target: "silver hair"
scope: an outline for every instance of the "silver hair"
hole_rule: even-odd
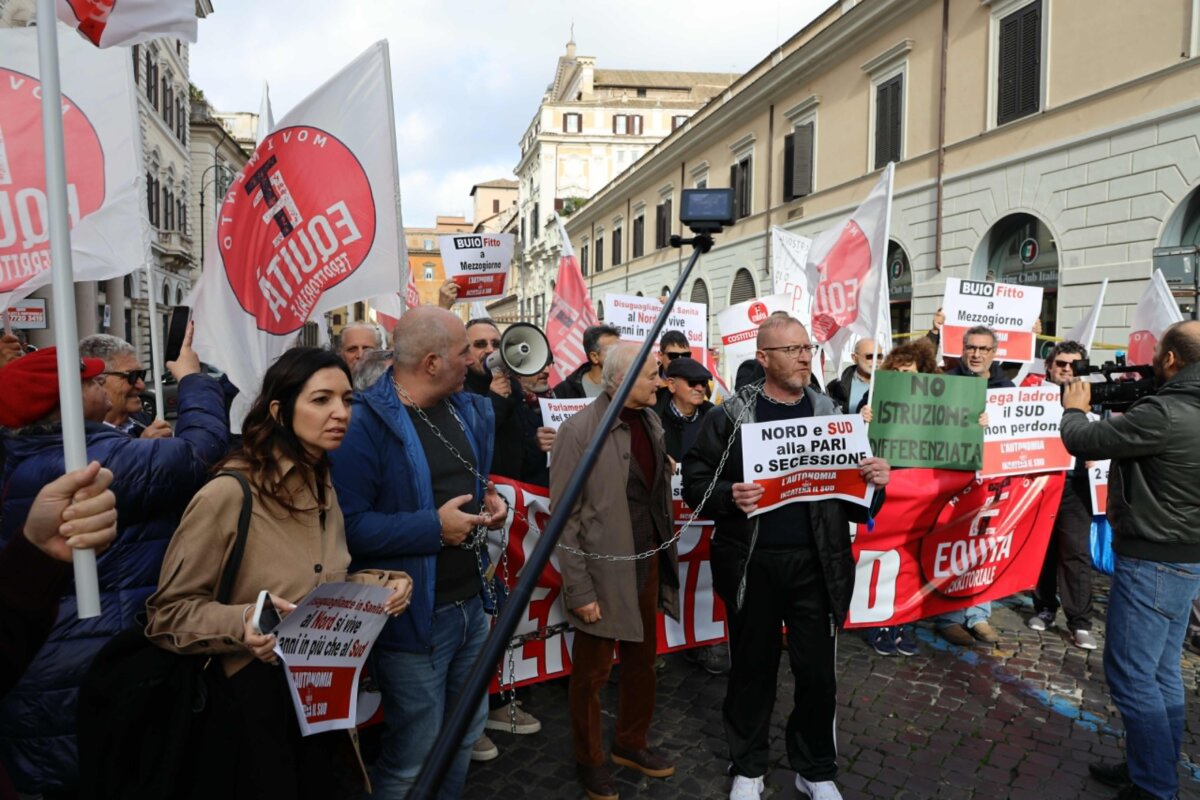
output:
[[[107,334],[95,334],[84,338],[79,343],[79,353],[81,357],[101,359],[110,368],[114,359],[128,355],[136,357],[136,351],[131,344],[118,337]]]
[[[347,332],[351,330],[362,329],[371,331],[374,335],[376,340],[375,349],[382,349],[384,345],[386,335],[381,326],[374,322],[368,321],[359,321],[347,324],[341,330],[340,336],[344,337]]]
[[[387,370],[393,363],[393,352],[389,350],[374,350],[366,352],[353,368],[353,389],[360,391],[365,390],[374,384]]]
[[[611,345],[604,350],[604,361],[601,382],[603,389],[610,391],[615,390],[626,376],[640,349],[639,345],[627,342],[622,342]]]

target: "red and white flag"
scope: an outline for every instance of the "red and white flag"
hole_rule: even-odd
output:
[[[95,46],[103,48],[124,45],[132,45],[162,37],[173,37],[195,43],[197,39],[197,20],[194,0],[91,0],[57,0],[57,14],[60,21],[75,29]]]
[[[262,141],[223,199],[193,303],[196,325],[195,348],[203,360],[221,367],[241,392],[230,419],[239,430],[244,411],[257,395],[263,374],[273,361],[293,344],[297,334],[310,318],[343,305],[401,291],[407,256],[402,234],[387,42],[376,43],[299,104]]]
[[[546,322],[546,334],[554,360],[551,378],[555,385],[563,380],[588,359],[583,348],[583,333],[588,327],[600,324],[595,312],[575,254],[560,218],[555,218],[562,241],[562,251],[555,287],[554,298],[550,306]]]
[[[74,278],[78,281],[106,280],[130,273],[145,263],[150,253],[150,230],[145,205],[145,187],[141,139],[137,122],[137,104],[129,55],[122,51],[100,51],[75,36],[61,36],[60,41],[61,78],[68,209]],[[36,28],[0,29],[0,308],[5,308],[51,282],[51,263]]]
[[[1150,281],[1133,312],[1130,322],[1130,335],[1128,349],[1128,364],[1152,364],[1158,341],[1164,331],[1172,324],[1182,321],[1182,314],[1161,271],[1156,269]]]
[[[813,299],[811,332],[813,341],[824,346],[825,352],[836,361],[849,350],[856,338],[881,336],[882,346],[890,345],[890,322],[885,320],[884,297],[886,290],[886,258],[894,164],[889,164],[867,197],[850,217],[835,224],[814,238],[808,254],[808,283]]]
[[[1095,335],[1108,283],[1108,278],[1104,279],[1091,309],[1080,321],[1063,335],[1062,340],[1077,342],[1090,352]],[[1024,364],[1013,382],[1023,386],[1040,384],[1046,377],[1045,359],[1036,358],[1033,362]]]

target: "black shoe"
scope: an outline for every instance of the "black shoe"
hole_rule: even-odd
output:
[[[1119,762],[1117,763],[1093,763],[1088,765],[1088,770],[1091,776],[1100,783],[1113,787],[1121,788],[1133,785],[1130,776],[1127,762]]]
[[[1129,784],[1124,787],[1114,796],[1114,800],[1158,800],[1159,796],[1151,793],[1133,784]]]

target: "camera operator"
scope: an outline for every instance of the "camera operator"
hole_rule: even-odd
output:
[[[1153,362],[1158,391],[1132,404],[1123,415],[1092,423],[1086,416],[1092,401],[1091,384],[1076,380],[1065,388],[1061,435],[1067,450],[1077,457],[1090,460],[1112,459],[1108,513],[1114,536],[1115,567],[1109,598],[1104,666],[1112,699],[1123,717],[1126,731],[1126,763],[1089,765],[1092,775],[1102,782],[1122,787],[1121,798],[1174,798],[1179,788],[1176,771],[1185,720],[1184,691],[1180,673],[1180,657],[1192,599],[1200,588],[1200,498],[1195,483],[1200,466],[1200,322],[1190,321],[1172,324],[1160,339]]]

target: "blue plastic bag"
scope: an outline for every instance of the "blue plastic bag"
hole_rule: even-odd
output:
[[[1093,565],[1095,569],[1107,575],[1112,576],[1114,569],[1114,556],[1112,546],[1112,531],[1106,516],[1093,516],[1090,531],[1090,546]]]

